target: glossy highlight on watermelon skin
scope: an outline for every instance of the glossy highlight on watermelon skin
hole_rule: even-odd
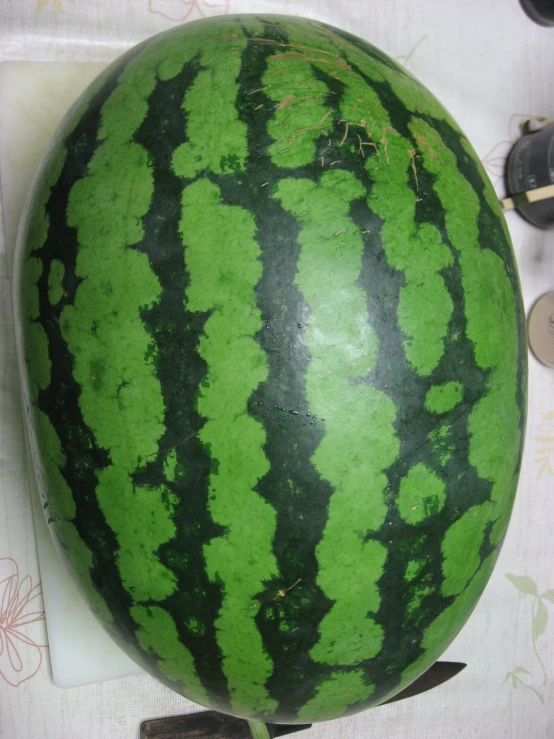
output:
[[[491,185],[472,147],[440,103],[406,71],[367,42],[319,22],[283,16],[226,16],[187,24],[150,39],[126,53],[99,77],[66,116],[41,166],[23,216],[18,245],[15,295],[24,402],[35,469],[50,529],[90,606],[120,645],[158,679],[199,704],[247,718],[286,723],[321,722],[378,705],[417,678],[438,658],[468,619],[491,573],[509,522],[520,467],[526,410],[526,343],[521,291],[509,234]]]

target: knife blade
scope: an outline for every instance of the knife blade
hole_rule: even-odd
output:
[[[206,711],[198,713],[144,721],[141,725],[140,739],[252,739],[252,733],[247,721],[214,711]],[[467,666],[463,663],[455,662],[436,662],[432,667],[405,689],[380,705],[384,705],[402,700],[425,692],[451,679]],[[312,724],[300,725],[284,725],[266,724],[269,739],[275,739],[310,728]]]
[[[466,667],[466,663],[444,661],[434,663],[427,671],[407,687],[391,698],[379,705],[385,705],[418,695],[439,686],[457,675]]]

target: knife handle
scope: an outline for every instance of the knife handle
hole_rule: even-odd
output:
[[[230,716],[214,711],[203,712],[172,717],[147,720],[141,724],[140,739],[252,739],[253,735],[246,720]],[[266,724],[269,739],[273,739],[310,728],[311,725],[284,725]]]

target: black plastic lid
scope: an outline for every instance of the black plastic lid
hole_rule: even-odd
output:
[[[530,18],[539,25],[546,26],[554,26],[554,0],[520,0],[520,3],[523,9]]]

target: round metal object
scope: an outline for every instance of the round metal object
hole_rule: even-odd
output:
[[[528,333],[529,343],[531,350],[535,356],[540,362],[549,367],[554,369],[554,291],[546,294],[537,300],[530,312],[528,323]]]

